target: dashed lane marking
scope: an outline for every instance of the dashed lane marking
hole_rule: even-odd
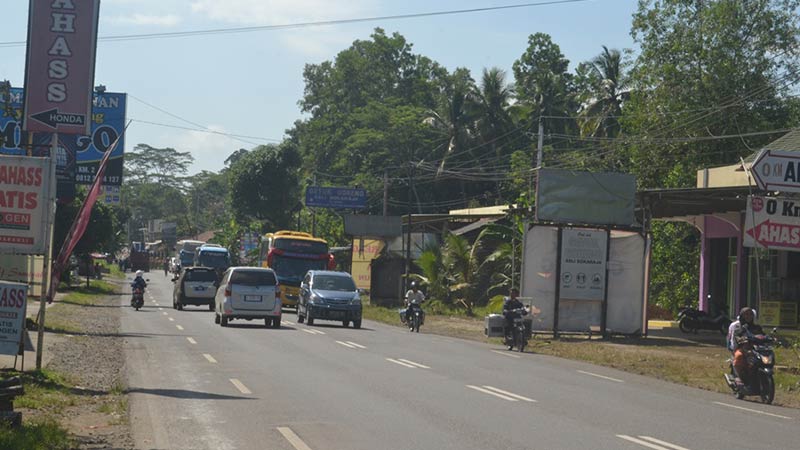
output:
[[[386,360],[399,365],[409,368],[416,368],[416,367],[410,364],[405,363],[391,358],[386,358]]]
[[[196,340],[191,337],[187,337],[188,342],[195,345],[197,344]]]
[[[492,352],[505,356],[518,359],[522,357],[511,353],[494,350],[492,350]]]
[[[210,363],[214,364],[218,363],[216,362],[218,361],[209,354],[203,354],[203,355],[207,361],[208,360]]]
[[[504,395],[528,402],[535,402],[537,401],[523,396],[506,391],[498,388],[486,385],[483,385],[482,387],[498,393]]]
[[[251,392],[242,382],[237,379],[229,379],[234,386],[243,394],[252,394],[252,390]]]
[[[634,437],[626,435],[616,435],[618,438],[632,442],[648,448],[651,448],[657,450],[667,450],[671,449],[676,450],[689,450],[689,449],[654,438],[647,436],[642,436]]]
[[[166,311],[162,313],[164,316],[167,316],[168,314]]]
[[[159,307],[158,309],[159,311],[163,311],[163,308]]]
[[[502,395],[480,387],[471,385],[466,385],[468,388],[487,394],[503,399],[508,401],[515,402],[519,400],[508,396]]]
[[[303,329],[304,332],[311,334],[314,334],[323,335],[327,333],[314,329]]]
[[[289,322],[289,321],[282,320],[281,323],[283,325],[296,325],[292,322]]]
[[[168,320],[170,321],[174,321],[175,319],[171,317],[169,317]]]
[[[351,341],[345,341],[349,344],[358,348],[362,349],[366,349],[367,347]]]
[[[290,428],[286,427],[278,427],[277,429],[292,446],[297,450],[311,450],[305,442],[296,435]]]
[[[398,361],[413,365],[419,368],[426,369],[430,369],[430,367],[422,364],[418,363],[405,359],[398,359]]]
[[[625,382],[622,380],[606,376],[600,375],[595,373],[579,370],[576,372],[591,376],[611,381],[621,383]]]
[[[769,416],[783,419],[788,420],[794,419],[791,417],[775,414],[744,407],[729,404],[715,401],[713,403],[718,405],[750,412]]]
[[[338,341],[337,339],[336,343],[337,343],[348,348],[354,349],[358,347],[356,347],[348,343],[342,341]]]
[[[176,328],[179,330],[183,331],[185,329],[180,325],[176,325]]]

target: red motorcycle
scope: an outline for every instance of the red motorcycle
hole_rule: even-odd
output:
[[[144,305],[144,301],[143,296],[144,291],[141,287],[136,287],[133,291],[131,302],[131,306],[134,307],[138,311]]]

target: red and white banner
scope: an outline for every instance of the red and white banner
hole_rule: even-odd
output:
[[[0,354],[10,355],[14,355],[18,354],[22,340],[26,313],[28,286],[24,284],[0,282]]]
[[[800,251],[800,200],[786,198],[751,196],[748,197],[744,235],[744,246],[793,251]]]
[[[54,213],[55,191],[55,167],[50,158],[41,158],[0,155],[0,253],[44,254],[48,229],[49,215]]]
[[[28,40],[23,121],[23,130],[30,132],[56,132],[70,134],[91,135],[91,118],[97,34],[100,0],[29,0]]]

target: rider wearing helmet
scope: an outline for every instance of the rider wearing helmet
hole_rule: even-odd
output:
[[[406,320],[409,320],[412,314],[414,309],[421,309],[421,304],[425,299],[425,295],[419,290],[416,282],[412,280],[410,287],[405,296],[405,300],[407,304],[407,308],[405,314]]]
[[[138,287],[142,289],[146,288],[147,284],[145,280],[143,278],[143,271],[141,270],[137,270],[135,277],[131,285],[134,289]]]
[[[504,298],[503,310],[503,314],[505,318],[505,333],[507,337],[510,337],[511,331],[513,327],[514,318],[519,317],[521,313],[517,310],[524,308],[524,304],[518,299],[519,291],[517,288],[511,288],[509,292],[509,296]]]
[[[751,339],[753,335],[763,334],[763,328],[754,322],[756,315],[754,310],[749,307],[743,307],[740,312],[738,321],[733,329],[734,359],[733,364],[737,376],[736,380],[737,384],[742,383],[741,376],[747,373],[748,365],[746,354],[752,347]]]

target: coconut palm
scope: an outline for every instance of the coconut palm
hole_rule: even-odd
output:
[[[506,82],[506,76],[504,71],[496,67],[489,69],[484,68],[480,86],[475,92],[476,126],[477,132],[482,142],[489,145],[496,157],[501,156],[500,151],[503,137],[511,128],[512,121],[508,110],[512,93],[510,88]]]
[[[429,111],[423,122],[441,131],[448,139],[447,149],[441,159],[437,174],[443,171],[448,157],[467,148],[473,134],[472,128],[473,122],[470,105],[473,101],[474,89],[474,83],[467,69],[460,68],[443,80],[437,108]]]
[[[614,137],[619,133],[620,129],[618,118],[622,115],[622,105],[630,96],[626,77],[624,73],[621,53],[615,49],[610,50],[603,45],[603,52],[583,67],[588,68],[589,83],[591,91],[584,94],[587,98],[584,102],[579,113],[582,135],[596,137]]]

